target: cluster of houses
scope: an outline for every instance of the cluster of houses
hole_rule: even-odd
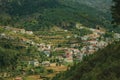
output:
[[[14,28],[7,26],[3,26],[2,28],[6,29],[4,30],[9,30],[13,32],[14,33],[20,33],[24,34],[33,35],[33,32],[31,31],[27,31],[24,29]]]
[[[62,55],[58,55],[58,59],[63,61],[66,62],[73,62],[74,59],[81,60],[82,60],[82,59],[84,55],[84,53],[83,55],[79,49],[71,48],[55,48],[54,51],[64,51]]]
[[[37,44],[38,50],[41,51],[50,51],[51,49],[51,45],[47,44],[47,45],[44,43],[40,43],[42,44]]]
[[[0,35],[0,39],[5,39],[10,40],[14,40],[15,38],[11,36],[6,35],[5,33],[1,33]]]
[[[28,44],[29,45],[34,46],[36,47],[38,51],[42,52],[49,58],[53,51],[54,52],[63,51],[63,54],[62,55],[58,55],[57,54],[56,59],[59,59],[59,61],[68,62],[73,63],[75,61],[73,60],[78,61],[82,61],[84,56],[92,54],[100,49],[101,49],[107,46],[111,41],[109,38],[104,38],[103,35],[107,32],[103,31],[105,30],[95,29],[90,28],[88,29],[94,33],[90,34],[80,37],[82,41],[81,43],[85,44],[79,49],[73,47],[78,46],[80,45],[78,44],[74,44],[74,43],[68,48],[69,47],[63,48],[62,47],[54,48],[49,44],[41,43],[37,43],[32,40],[25,38],[20,38],[20,42],[24,44]],[[3,29],[12,31],[14,33],[19,33],[24,34],[33,35],[33,32],[31,31],[27,31],[24,29],[13,28],[8,26],[4,26],[6,27],[2,27]],[[29,65],[33,65],[31,66],[37,67],[41,65],[48,66],[50,66],[50,61],[44,61],[40,63],[38,60],[39,59],[33,59],[35,60],[27,61],[28,66]],[[10,40],[14,40],[16,38],[12,36],[9,36],[5,33],[0,33],[0,39],[4,39],[3,38]],[[115,32],[113,36],[115,40],[120,40],[120,34]],[[0,77],[4,76],[5,77],[9,77],[10,75],[11,74],[3,73],[1,75],[0,73]],[[75,26],[79,29],[82,29],[85,28],[80,25],[78,24]],[[17,80],[22,80],[22,79],[18,77],[19,78],[14,79]],[[76,35],[74,35],[74,37],[79,37]],[[67,36],[67,38],[69,38],[72,36]],[[64,31],[67,32],[67,30]],[[102,39],[99,38],[103,37],[102,38]]]
[[[92,54],[98,50],[103,48],[107,46],[109,43],[109,41],[105,41],[104,39],[100,39],[100,37],[102,37],[105,33],[105,31],[103,30],[89,28],[89,30],[90,30],[94,33],[86,35],[82,37],[81,38],[82,42],[84,45],[81,49],[69,48],[58,48],[55,50],[62,50],[66,53],[65,54],[64,56],[66,57],[61,57],[61,59],[64,58],[64,61],[67,62],[73,62],[74,60],[75,59],[81,61],[82,60],[84,56]],[[120,34],[117,33],[113,36],[118,39],[119,37],[120,39]],[[79,29],[83,29],[85,27],[79,27]]]
[[[115,38],[113,39],[120,40],[120,34],[119,33],[115,33],[113,37]]]
[[[105,31],[104,30],[94,29],[90,28],[90,30],[94,33],[87,35],[86,35],[82,37],[81,38],[81,39],[85,45],[85,47],[84,45],[82,49],[81,47],[81,52],[85,54],[91,54],[98,50],[98,49],[103,48],[108,45],[108,42],[107,42],[103,40],[98,39],[103,35],[105,34]]]
[[[41,52],[41,51],[45,53],[44,54],[48,57],[49,57],[52,51],[64,51],[64,53],[63,53],[64,55],[59,55],[57,56],[58,58],[63,60],[63,58],[65,62],[73,62],[73,61],[75,58],[80,61],[82,60],[85,55],[87,55],[92,54],[98,50],[107,46],[109,42],[110,41],[106,41],[102,39],[100,41],[99,37],[100,38],[105,34],[105,30],[98,29],[88,28],[88,29],[94,33],[90,34],[89,34],[81,37],[82,42],[80,42],[84,44],[81,49],[77,49],[73,47],[74,48],[55,48],[53,49],[51,45],[43,43],[36,43],[32,40],[24,38],[21,38],[20,41],[25,44],[30,44],[28,45],[34,46],[38,49],[37,50]],[[15,33],[19,33],[31,35],[34,33],[31,31],[27,31],[24,29],[13,28],[8,26],[4,26],[6,27],[1,27],[7,30],[9,30]],[[1,33],[0,36],[0,38],[14,38],[12,37],[7,37],[5,33]],[[116,39],[120,39],[120,34],[116,33],[114,35],[115,40]],[[75,26],[79,29],[81,29],[86,28],[78,24]],[[79,46],[76,44],[71,44],[71,46]],[[36,62],[38,61],[32,61],[34,62],[29,62],[31,63]],[[36,63],[35,63],[36,65],[38,64]]]

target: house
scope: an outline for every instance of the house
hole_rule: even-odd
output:
[[[114,35],[115,40],[116,39],[120,39],[120,34],[116,33]]]
[[[76,28],[78,29],[82,29],[86,27],[83,27],[83,25],[79,23],[76,23]]]
[[[4,26],[4,29],[9,30],[13,29],[12,28],[8,26]]]
[[[105,31],[101,31],[97,32],[99,35],[101,35],[105,34]]]
[[[40,43],[42,44],[39,44],[39,47],[43,49],[45,48],[45,44],[44,43]]]
[[[74,54],[80,53],[80,50],[72,48],[73,49],[71,49]]]
[[[31,35],[34,33],[31,31],[26,31],[26,34]]]
[[[1,33],[0,36],[0,38],[2,38],[6,37],[6,34],[5,33]]]
[[[81,53],[85,54],[84,53],[88,50],[87,49],[85,45],[82,49],[81,47]]]
[[[91,45],[95,45],[99,42],[95,40],[94,40],[90,40],[87,42]]]
[[[32,61],[27,62],[29,63],[27,64],[34,66],[35,67],[39,66],[39,61],[36,59]]]
[[[21,42],[25,42],[29,40],[25,38],[20,38],[20,39]]]
[[[92,49],[88,51],[88,54],[92,54],[96,51],[93,49],[92,51]]]
[[[78,47],[80,45],[78,43],[74,43],[70,45],[71,48]]]
[[[108,43],[104,41],[100,41],[97,45],[97,47],[102,48],[108,45]]]
[[[77,33],[75,36],[74,34],[74,38],[78,38],[78,37]]]
[[[70,36],[66,36],[67,39],[72,37]]]
[[[81,37],[81,40],[85,41],[88,40],[89,36],[86,35],[86,36]]]
[[[12,38],[8,36],[4,33],[2,33],[1,35],[0,33],[0,38],[8,39]]]
[[[95,32],[95,29],[91,28],[89,30],[93,32]]]
[[[71,58],[66,58],[65,57],[64,62],[71,63],[73,63],[73,58],[69,59]]]
[[[99,35],[95,32],[92,34],[90,34],[88,35],[90,39],[95,39],[100,37],[100,35]]]
[[[76,59],[80,61],[82,61],[84,56],[85,56],[85,54],[79,53],[77,54],[76,55]]]
[[[63,60],[66,62],[73,62],[73,50],[71,49],[67,49],[65,52],[65,57],[67,57]]]
[[[25,29],[13,28],[9,28],[9,30],[13,31],[15,33],[20,33],[25,34]]]
[[[55,48],[54,51],[67,51],[69,49],[67,48]]]
[[[43,43],[39,44],[37,44],[38,50],[39,51],[47,51],[51,50],[51,45],[47,45]]]
[[[25,29],[19,29],[19,31],[20,33],[25,34]]]
[[[51,66],[50,65],[50,62],[48,61],[44,61],[40,64],[47,67]]]
[[[68,32],[68,30],[64,30],[64,32]]]
[[[30,45],[31,43],[31,45],[35,45],[35,42],[31,41]]]
[[[29,40],[25,39],[27,40],[24,39],[26,43],[26,44],[35,45],[35,42],[31,41],[33,40]]]
[[[94,50],[94,46],[92,45],[90,45],[86,47],[86,49],[87,51],[92,50]]]
[[[23,80],[22,77],[17,77],[13,80]]]
[[[47,49],[51,49],[51,45],[47,45],[47,47],[46,45]]]
[[[44,53],[47,57],[50,57],[51,52],[49,50],[45,50]]]
[[[60,55],[55,58],[58,58],[60,60],[64,60],[63,56]]]

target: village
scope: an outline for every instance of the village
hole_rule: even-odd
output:
[[[81,36],[74,34],[74,38],[80,38],[81,41],[78,43],[81,43],[79,44],[75,43],[69,45],[69,47],[67,47],[57,46],[57,47],[52,45],[52,42],[51,44],[47,44],[43,42],[39,42],[39,37],[36,36],[33,31],[27,31],[24,29],[13,28],[8,26],[0,27],[1,32],[0,33],[0,39],[4,39],[11,40],[18,39],[20,43],[26,45],[24,46],[26,49],[30,46],[34,46],[37,50],[39,52],[43,55],[45,56],[45,58],[41,60],[39,60],[39,57],[37,57],[27,61],[22,61],[21,63],[27,64],[27,66],[33,66],[31,67],[30,68],[33,74],[34,74],[34,67],[38,67],[40,66],[48,68],[52,66],[53,68],[53,64],[55,66],[61,67],[59,66],[69,66],[69,64],[73,64],[75,62],[81,62],[85,56],[88,56],[105,47],[110,44],[115,40],[120,40],[120,34],[116,33],[113,33],[113,37],[104,37],[104,36],[106,33],[107,32],[103,29],[96,28],[96,29],[84,27],[78,24],[76,26],[77,29],[85,29],[83,28],[89,29],[93,33],[82,36]],[[10,76],[5,73],[6,74],[0,74],[0,77],[4,76],[5,77]],[[28,37],[26,38],[25,36],[23,37],[18,37],[18,35],[19,35],[23,34],[21,35],[27,35]],[[22,73],[23,75],[28,74],[25,72],[27,71],[23,69]],[[66,36],[67,40],[68,39],[72,36]],[[35,37],[36,40],[32,39],[29,37]],[[76,46],[80,46],[80,48],[76,48]],[[64,30],[64,32],[67,32],[67,30]],[[83,46],[79,45],[82,44],[82,45]],[[66,67],[65,71],[67,69]],[[17,36],[13,36],[16,35],[17,35]],[[19,79],[14,79],[17,80]]]

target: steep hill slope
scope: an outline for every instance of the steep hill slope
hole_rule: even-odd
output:
[[[116,42],[103,49],[104,50],[100,50],[95,54],[84,58],[83,62],[82,62],[71,67],[70,70],[67,71],[60,74],[56,75],[57,76],[52,79],[55,80],[119,80],[120,78],[119,74],[120,74],[120,49],[119,51],[120,46],[120,42]]]
[[[71,1],[78,2],[80,4],[84,4],[88,6],[92,7],[99,10],[103,12],[108,12],[110,8],[110,7],[112,4],[112,0],[71,0]],[[70,0],[69,0],[69,1],[70,1]]]
[[[41,41],[40,40],[40,39],[32,33],[32,34],[27,33],[30,31],[26,31],[23,29],[8,27],[0,26],[0,72],[1,72],[7,69],[12,70],[14,69],[12,68],[15,68],[21,60],[25,60],[30,58],[30,53],[29,56],[25,54],[32,52],[31,51],[33,50],[32,54],[34,52],[37,52],[37,47],[36,49],[31,43],[35,43],[34,44]],[[29,51],[31,52],[28,52],[28,50],[31,46],[32,47]],[[24,57],[27,56],[29,57]],[[36,51],[34,51],[35,49]]]
[[[97,1],[99,0],[94,1],[94,3],[90,1],[85,1],[84,4],[82,0],[78,2],[78,0],[35,0],[37,1],[29,0],[1,0],[0,5],[1,6],[0,11],[1,11],[0,16],[0,25],[9,25],[25,28],[29,30],[37,30],[43,28],[49,28],[53,26],[56,26],[69,29],[72,27],[74,27],[77,22],[81,23],[87,26],[94,27],[97,25],[106,26],[107,26],[108,23],[110,23],[110,18],[111,20],[109,13],[105,13],[104,11],[98,10],[101,8],[96,8],[96,5],[100,5],[104,3],[103,0],[101,1]],[[106,8],[103,8],[106,10],[108,6],[101,6]],[[90,4],[90,5],[87,4],[91,3]],[[95,6],[90,6],[93,5]],[[91,4],[92,3],[94,4]],[[95,4],[96,3],[98,4]]]

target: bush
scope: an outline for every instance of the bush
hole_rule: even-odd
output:
[[[52,69],[48,69],[47,71],[49,74],[54,72],[54,70]]]

